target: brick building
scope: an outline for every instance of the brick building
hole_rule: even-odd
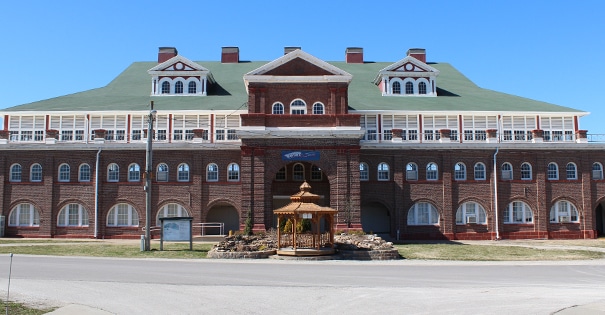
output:
[[[226,230],[239,230],[250,214],[257,232],[275,227],[273,210],[285,205],[304,180],[308,182],[323,205],[337,209],[336,230],[356,229],[407,239],[584,238],[593,238],[604,232],[605,181],[603,177],[604,146],[589,142],[578,121],[587,112],[487,90],[476,86],[449,64],[427,62],[425,49],[412,49],[398,62],[364,62],[362,48],[346,48],[344,62],[325,62],[295,47],[285,47],[284,55],[270,62],[241,62],[238,47],[222,47],[221,62],[194,62],[178,54],[174,47],[161,47],[156,62],[135,62],[105,87],[4,109],[4,130],[0,131],[0,191],[7,236],[37,237],[139,238],[146,219],[145,167],[149,117],[153,117],[153,155],[151,197],[152,221],[155,226],[162,216],[193,216],[196,234],[200,234],[203,223],[223,223]],[[150,115],[150,102],[157,114]]]

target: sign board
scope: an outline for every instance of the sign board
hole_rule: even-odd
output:
[[[160,249],[163,250],[163,241],[190,241],[190,250],[192,250],[192,217],[166,217],[164,218],[160,218],[161,224],[161,238]]]
[[[320,158],[320,152],[318,151],[302,150],[282,150],[282,160],[287,161],[318,161]]]

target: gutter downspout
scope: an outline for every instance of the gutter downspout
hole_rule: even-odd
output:
[[[497,155],[499,151],[499,147],[496,147],[496,150],[493,156],[493,169],[494,177],[493,175],[494,183],[494,202],[495,220],[495,224],[496,240],[500,240],[499,231],[499,221],[498,200],[498,195],[497,174]]]
[[[95,177],[95,213],[94,234],[94,238],[97,239],[98,237],[98,219],[99,197],[99,170],[100,158],[100,154],[102,150],[100,147],[96,155]]]

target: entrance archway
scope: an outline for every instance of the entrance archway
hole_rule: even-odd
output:
[[[597,234],[598,236],[602,236],[605,235],[605,213],[603,205],[603,203],[602,203],[597,206],[597,207],[595,211],[595,218]]]
[[[391,219],[389,211],[383,204],[376,202],[372,202],[370,203],[362,204],[361,209],[361,220],[363,231],[367,233],[382,234],[390,234],[391,228]]]
[[[236,208],[230,205],[214,205],[208,212],[206,218],[206,222],[220,222],[224,223],[224,230],[226,234],[230,231],[238,231],[240,227],[239,224],[239,215]],[[208,229],[207,234],[220,234],[217,228],[215,232],[213,229]]]

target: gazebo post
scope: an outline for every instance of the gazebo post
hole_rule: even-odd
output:
[[[281,237],[281,231],[280,227],[281,225],[280,223],[281,219],[281,215],[278,215],[277,220],[277,240],[278,248],[281,248],[281,241],[280,243]]]
[[[297,236],[296,232],[297,226],[297,219],[295,214],[293,217],[292,233],[293,237],[293,248],[295,252],[297,247],[296,240]]]

